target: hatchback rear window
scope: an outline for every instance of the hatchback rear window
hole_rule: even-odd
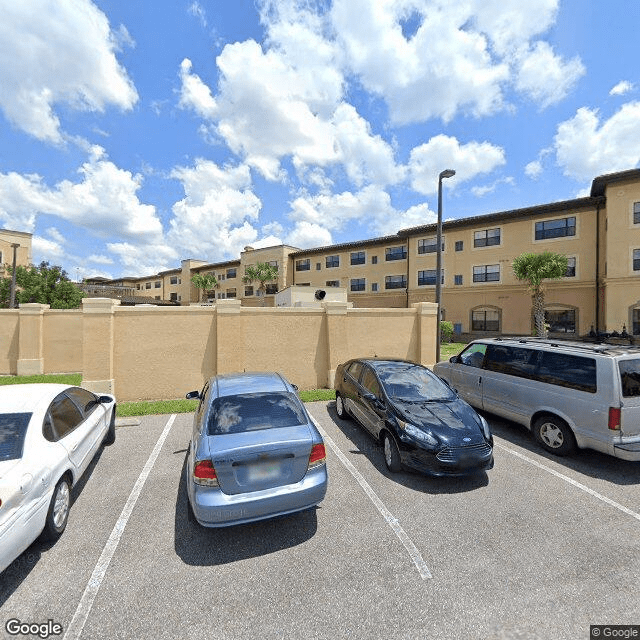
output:
[[[255,393],[221,397],[214,401],[208,427],[208,435],[230,434],[283,427],[295,426],[307,423],[303,408],[295,395],[290,393]]]
[[[640,397],[640,359],[632,359],[630,360],[620,360],[619,365],[622,387],[622,393],[623,397]]]
[[[31,413],[6,413],[0,415],[0,461],[15,460],[22,458],[27,427],[32,415]]]

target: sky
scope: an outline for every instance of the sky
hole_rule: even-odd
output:
[[[43,0],[0,0],[0,228],[33,233],[33,261],[61,265],[72,279],[138,277],[177,267],[187,257],[213,262],[237,259],[243,248],[286,244],[304,249],[389,235],[401,229],[436,222],[438,174],[446,168],[457,173],[444,181],[443,208],[445,221],[586,196],[595,176],[638,167],[640,160],[640,69],[637,42],[640,8],[639,0],[457,0]]]

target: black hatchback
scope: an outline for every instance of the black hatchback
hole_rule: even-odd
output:
[[[339,419],[352,417],[370,433],[383,447],[386,466],[392,472],[400,471],[403,465],[433,475],[464,475],[493,468],[493,440],[487,421],[439,378],[425,367],[409,361],[389,359],[355,359],[338,366],[335,377],[336,409]]]

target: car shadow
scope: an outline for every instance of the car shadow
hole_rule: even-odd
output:
[[[18,588],[36,566],[43,554],[54,546],[56,542],[43,542],[38,538],[0,574],[0,609]],[[70,510],[75,502],[90,478],[102,454],[105,445],[102,444],[83,475],[73,487],[70,496]]]
[[[480,471],[466,476],[447,476],[437,477],[428,475],[406,467],[398,473],[392,473],[388,470],[384,461],[383,447],[368,433],[352,419],[343,420],[338,417],[335,408],[335,403],[329,403],[327,407],[327,411],[332,420],[340,430],[351,442],[355,448],[349,450],[349,454],[364,455],[376,469],[380,473],[391,480],[410,489],[429,494],[448,494],[461,493],[475,490],[489,485],[489,477],[487,471]]]
[[[200,525],[195,519],[189,506],[186,488],[187,466],[188,451],[184,460],[177,490],[177,496],[175,512],[175,552],[186,564],[194,566],[215,566],[266,555],[299,545],[311,539],[317,531],[317,517],[316,512],[321,506],[297,513],[252,523],[220,528],[207,528]]]
[[[578,449],[569,456],[558,456],[546,451],[535,439],[532,433],[524,426],[486,412],[480,411],[489,423],[493,435],[498,437],[520,448],[570,469],[575,472],[588,477],[604,480],[619,485],[629,485],[640,484],[640,463],[622,460],[613,456],[589,449]]]

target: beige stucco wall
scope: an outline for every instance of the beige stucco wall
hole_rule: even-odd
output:
[[[82,371],[83,365],[82,349],[83,335],[83,316],[76,310],[47,310],[43,316],[43,355],[44,373],[57,373],[78,372]]]
[[[17,372],[17,361],[19,354],[19,311],[16,309],[0,309],[0,374],[5,375],[10,374],[15,375]]]

